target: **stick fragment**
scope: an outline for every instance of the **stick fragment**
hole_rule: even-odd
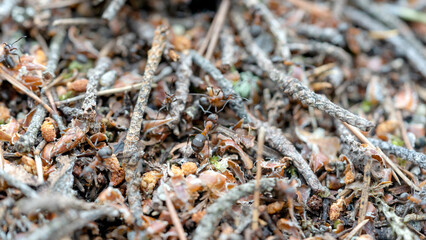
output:
[[[387,154],[391,154],[419,165],[421,168],[426,169],[426,155],[422,153],[402,147],[396,146],[390,143],[381,140],[369,138],[368,139],[373,145],[378,147],[384,152]]]
[[[109,4],[107,8],[105,10],[102,15],[102,18],[107,20],[110,21],[116,16],[118,12],[124,4],[125,2],[125,0],[112,0]]]
[[[33,198],[38,196],[37,192],[31,188],[26,184],[22,182],[10,175],[6,172],[4,170],[0,169],[0,179],[4,179],[7,183],[9,185],[18,189],[25,195],[28,197],[32,197]]]
[[[383,153],[381,149],[374,146],[358,129],[344,122],[342,123],[359,139],[364,143],[369,145],[370,147],[375,148],[380,155],[381,158],[395,171],[397,175],[403,179],[409,186],[418,191],[420,191],[420,188],[416,185],[400,170],[398,165],[396,164]]]
[[[104,72],[110,67],[111,61],[108,57],[100,57],[97,62],[95,68],[89,70],[87,75],[89,80],[86,88],[86,93],[85,98],[83,102],[82,109],[84,111],[84,115],[83,115],[85,119],[91,121],[89,122],[94,122],[96,117],[96,94],[99,83],[99,80]]]
[[[254,3],[250,0],[245,0],[244,3],[249,7],[253,7],[261,14],[263,18],[266,22],[271,32],[274,36],[276,38],[277,42],[278,51],[283,58],[287,60],[290,60],[291,56],[290,49],[288,48],[287,35],[285,28],[283,28],[279,21],[278,21],[270,10],[266,7],[264,3],[257,1]]]
[[[236,11],[232,11],[231,17],[248,52],[256,59],[257,63],[262,70],[268,73],[269,78],[274,81],[278,82],[282,91],[293,98],[299,100],[304,104],[318,109],[342,121],[346,122],[363,130],[363,131],[367,131],[374,126],[371,122],[352,113],[333,103],[325,97],[317,94],[305,86],[298,80],[287,75],[274,67],[272,61],[268,58],[266,54],[254,41],[240,13]]]
[[[250,182],[237,186],[232,189],[227,193],[221,197],[214,203],[208,207],[206,213],[198,225],[195,231],[193,238],[195,240],[202,240],[209,239],[212,235],[218,223],[222,216],[223,212],[230,208],[241,198],[246,197],[254,193],[255,187],[255,181],[250,181]],[[277,180],[272,178],[265,178],[260,180],[260,192],[264,192],[271,191],[275,186]]]
[[[140,160],[143,153],[143,149],[138,149],[137,144],[140,139],[140,134],[143,117],[148,100],[151,89],[151,84],[153,80],[155,72],[161,59],[162,53],[164,49],[168,32],[167,26],[161,25],[156,29],[151,49],[148,52],[148,58],[141,86],[136,104],[134,108],[128,132],[124,144],[123,154],[125,158],[124,162],[125,166],[125,177],[127,184],[127,196],[131,212],[135,218],[136,223],[139,227],[142,223],[142,218],[143,213],[142,208],[142,200],[140,192],[140,188],[142,165]]]
[[[36,143],[38,132],[39,134],[40,128],[45,118],[47,113],[45,109],[44,109],[42,105],[38,105],[29,125],[25,134],[21,135],[18,141],[15,145],[16,149],[21,152],[30,152]]]
[[[63,28],[59,28],[56,34],[52,39],[50,44],[49,51],[48,59],[46,69],[43,73],[43,78],[45,81],[49,81],[53,79],[55,76],[55,72],[60,58],[60,54],[62,49],[61,46],[64,41],[66,33],[65,29]]]

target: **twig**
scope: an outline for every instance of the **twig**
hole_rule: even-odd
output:
[[[156,70],[161,59],[162,53],[164,49],[168,30],[166,26],[162,25],[156,29],[152,47],[148,53],[148,58],[143,78],[142,83],[136,104],[134,108],[132,117],[128,132],[125,140],[124,153],[125,156],[132,153],[136,152],[137,150],[136,144],[139,140],[140,131],[144,113],[151,89],[151,83],[153,79]]]
[[[116,16],[118,12],[124,4],[125,2],[125,0],[112,0],[109,4],[107,8],[105,10],[102,15],[102,18],[107,20],[110,21]]]
[[[169,194],[167,190],[167,187],[164,186],[163,190],[164,190],[165,199],[166,203],[168,209],[173,223],[175,227],[178,234],[179,239],[181,240],[185,240],[187,239],[185,233],[175,208],[170,198]]]
[[[113,85],[115,81],[117,76],[117,72],[115,70],[111,70],[103,74],[100,80],[100,90],[105,90],[110,89]],[[98,94],[97,96],[99,96]]]
[[[0,5],[0,21],[2,21],[12,13],[12,11],[13,7],[19,2],[16,0],[4,0]]]
[[[388,205],[382,200],[378,198],[376,198],[376,202],[378,205],[379,210],[381,210],[384,214],[386,218],[391,226],[393,230],[397,235],[399,237],[407,240],[416,239],[414,234],[408,229],[406,225],[401,218],[396,215],[395,212],[390,211],[390,209]]]
[[[62,155],[64,156],[57,157],[56,160],[59,164],[57,170],[50,174],[47,182],[48,190],[53,192],[57,192],[63,196],[67,196],[69,197],[75,194],[74,190],[72,189],[74,182],[73,168],[75,163],[76,157],[72,155],[68,156]]]
[[[282,154],[291,158],[294,165],[314,192],[319,193],[322,197],[326,197],[330,194],[328,188],[324,187],[320,182],[315,174],[311,169],[308,164],[303,158],[290,141],[286,138],[281,130],[272,126],[265,122],[263,122],[249,115],[251,122],[253,122],[256,128],[264,127],[265,131],[265,139],[271,147],[277,150]]]
[[[168,126],[176,126],[180,122],[182,113],[185,108],[188,96],[190,82],[189,78],[192,74],[192,60],[191,56],[186,54],[180,57],[180,64],[177,70],[177,80],[175,84],[176,88],[175,95],[176,100],[171,103],[170,115],[174,118]],[[177,129],[179,128],[174,128]]]
[[[387,154],[391,154],[419,165],[421,168],[426,169],[426,155],[422,153],[407,149],[402,147],[396,146],[390,143],[375,139],[369,138],[368,140],[375,146],[379,147],[381,150]]]
[[[137,83],[139,84],[135,84],[123,87],[117,88],[108,89],[96,92],[96,96],[103,96],[124,92],[135,90],[139,90],[144,84],[145,83]],[[54,102],[57,104],[55,105],[61,105],[70,103],[84,99],[85,95],[81,95],[61,101]],[[171,68],[170,68],[165,67],[159,74],[154,77],[154,82],[160,81],[163,77],[168,75],[172,72]],[[151,87],[155,87],[158,86],[154,83],[153,83],[152,82]]]
[[[222,217],[223,212],[230,208],[241,198],[246,197],[254,193],[255,187],[255,181],[250,181],[250,182],[237,186],[232,189],[227,193],[221,197],[214,203],[208,207],[206,213],[199,223],[194,235],[193,240],[202,240],[209,239],[213,233],[219,221]],[[260,180],[260,192],[272,191],[272,190],[276,184],[276,179],[270,178],[265,178]]]
[[[47,64],[46,69],[43,73],[43,78],[45,81],[49,81],[55,77],[55,73],[60,57],[61,52],[62,50],[61,46],[64,41],[66,33],[65,29],[63,28],[58,28],[56,35],[52,38],[49,49],[48,61]]]
[[[50,9],[61,8],[66,7],[72,5],[74,5],[85,1],[83,0],[63,0],[59,2],[51,2],[41,5],[35,7],[35,9],[41,9],[39,10]]]
[[[329,42],[340,47],[344,47],[346,44],[344,36],[337,31],[336,29],[332,28],[323,28],[313,25],[308,24],[304,24],[299,24],[295,25],[297,26],[293,26],[294,30],[299,34],[322,42]]]
[[[362,170],[368,156],[366,153],[366,148],[363,147],[360,142],[358,142],[351,132],[339,121],[335,119],[335,123],[337,128],[337,133],[340,139],[341,143],[341,147],[340,151],[344,154],[351,158],[352,161],[359,170]]]
[[[52,24],[53,26],[57,26],[76,25],[102,25],[106,24],[106,20],[105,19],[93,18],[64,18],[62,19],[56,19]]]
[[[343,122],[344,125],[359,139],[364,143],[369,145],[370,147],[375,148],[380,155],[381,158],[395,171],[397,175],[403,179],[409,186],[418,191],[420,191],[420,188],[413,183],[407,176],[405,176],[396,164],[384,154],[380,148],[376,148],[359,130],[352,126],[348,125],[348,124]]]
[[[352,57],[343,49],[334,45],[324,42],[310,41],[306,43],[289,43],[288,46],[291,51],[299,51],[302,53],[313,52],[322,53],[333,57],[337,59],[341,64],[347,68],[350,68],[352,65]]]
[[[213,53],[215,47],[217,43],[218,38],[225,20],[225,18],[229,9],[230,5],[230,0],[222,0],[218,11],[215,17],[215,24],[209,44],[205,55],[206,59],[210,59]]]
[[[246,121],[248,120],[247,116],[247,112],[245,110],[242,100],[241,96],[234,91],[233,87],[231,82],[224,77],[218,69],[214,66],[205,58],[204,58],[194,51],[190,51],[191,55],[194,62],[196,64],[205,71],[216,81],[223,91],[224,95],[228,96],[232,96],[230,103],[231,108],[235,111],[238,116]]]
[[[88,202],[78,199],[74,197],[64,196],[60,194],[56,193],[43,193],[34,198],[28,198],[20,200],[17,204],[20,213],[27,214],[39,211],[46,211],[55,212],[62,211],[70,209],[79,210],[90,210],[96,207],[96,204]],[[55,199],[55,202],[50,200]]]
[[[391,29],[397,29],[398,33],[412,46],[422,53],[426,55],[426,50],[423,45],[405,22],[401,20],[392,14],[389,14],[389,4],[377,4],[368,0],[362,0],[358,1],[355,1],[354,4],[370,15],[383,23]]]
[[[371,176],[372,158],[368,158],[366,165],[365,163],[364,171],[363,186],[361,194],[360,201],[358,216],[358,224],[359,224],[363,221],[364,221],[367,210],[368,205],[368,201],[370,189]]]
[[[144,113],[151,89],[151,84],[156,70],[161,59],[162,53],[164,49],[168,31],[167,26],[163,25],[156,28],[152,46],[148,53],[148,58],[144,75],[142,81],[143,85],[141,87],[136,104],[134,108],[129,129],[126,136],[123,154],[126,159],[124,163],[125,165],[125,177],[127,184],[127,196],[131,211],[136,221],[136,225],[140,226],[143,223],[141,218],[143,214],[142,207],[142,201],[140,191],[142,164],[140,157],[143,153],[143,149],[138,149],[137,144],[140,138],[140,131]]]
[[[304,104],[318,109],[340,120],[356,126],[366,132],[374,126],[371,122],[356,115],[348,111],[333,103],[325,97],[315,93],[305,86],[298,80],[285,74],[274,67],[272,62],[268,58],[266,54],[253,40],[240,13],[236,11],[232,11],[231,17],[247,50],[256,59],[257,63],[262,70],[268,73],[270,79],[279,83],[282,90],[288,95],[295,99],[299,100]]]
[[[38,196],[37,192],[35,191],[31,188],[29,186],[10,175],[2,169],[0,169],[0,179],[4,179],[7,183],[9,185],[18,189],[25,195],[28,197],[32,197],[33,198]]]
[[[399,125],[401,132],[402,137],[406,146],[409,150],[413,150],[413,148],[409,139],[408,140],[407,130],[404,125],[404,120],[403,122],[401,111],[399,110],[400,111],[396,111],[396,117],[399,124]]]
[[[352,239],[353,236],[360,230],[364,227],[364,225],[368,223],[369,219],[366,219],[362,221],[357,224],[357,226],[352,229],[344,239],[344,240],[348,240]]]
[[[273,34],[277,41],[277,45],[278,51],[283,58],[290,61],[291,55],[290,51],[287,45],[288,44],[287,39],[287,34],[285,28],[283,28],[279,22],[275,17],[271,11],[265,6],[263,2],[256,1],[254,4],[253,1],[245,0],[244,2],[246,6],[250,7],[254,7],[262,16],[263,18],[266,22],[272,34]]]
[[[92,210],[84,211],[79,211],[71,210],[55,218],[46,225],[35,229],[31,234],[25,236],[25,239],[32,240],[37,240],[60,239],[65,236],[75,231],[84,227],[89,223],[98,219],[106,216],[113,217],[119,217],[119,212],[115,209],[111,207],[103,207],[101,208]]]
[[[27,88],[21,83],[9,74],[4,68],[4,66],[0,66],[0,76],[7,80],[10,83],[17,88],[22,91],[27,95],[32,98],[37,102],[41,104],[48,112],[52,114],[54,113],[52,109],[36,95],[31,91]]]
[[[40,128],[45,118],[47,113],[45,109],[44,109],[42,105],[38,105],[36,111],[33,116],[29,125],[26,132],[19,138],[18,142],[16,142],[15,146],[18,151],[23,152],[30,152],[36,143],[38,132],[39,134]]]
[[[96,94],[99,82],[99,80],[104,72],[110,67],[111,61],[108,57],[100,57],[98,60],[95,68],[88,71],[88,83],[86,89],[86,93],[85,98],[83,102],[82,108],[84,112],[84,118],[90,121],[90,122],[94,122],[96,117]]]
[[[423,77],[426,77],[426,68],[423,67],[426,66],[426,59],[421,52],[414,48],[402,38],[398,36],[395,36],[390,38],[386,38],[385,40],[392,44],[395,47],[396,51],[400,52],[407,58],[409,63],[418,71],[422,74]],[[354,8],[347,6],[345,9],[345,15],[354,22],[363,27],[371,31],[379,31],[388,30],[388,28],[379,22],[372,18],[366,14]]]
[[[84,114],[83,110],[82,110],[78,108],[72,107],[63,106],[59,109],[67,116],[69,116],[79,118]]]
[[[235,46],[234,36],[231,31],[232,30],[228,27],[226,25],[223,29],[222,33],[220,36],[221,50],[222,54],[221,59],[221,69],[227,71],[229,70],[231,66],[233,66],[236,61],[236,59],[235,54],[236,54],[235,50],[236,44]]]
[[[413,214],[409,214],[405,216],[403,221],[405,222],[416,221],[425,221],[426,219],[426,214],[422,213],[424,214],[419,214],[411,213]]]
[[[262,155],[264,143],[265,132],[263,127],[261,127],[258,134],[258,148],[256,162],[257,169],[256,170],[256,180],[254,196],[254,204],[252,220],[252,228],[254,231],[258,229],[259,216],[260,194],[260,181],[262,174]]]

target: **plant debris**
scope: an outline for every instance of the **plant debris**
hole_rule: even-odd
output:
[[[426,37],[425,5],[418,1],[388,1],[228,0],[204,2],[197,0],[173,1],[76,0],[62,1],[4,1],[0,3],[1,36],[0,61],[0,239],[319,239],[426,239]]]

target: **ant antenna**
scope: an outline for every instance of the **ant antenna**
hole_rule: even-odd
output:
[[[201,109],[205,114],[208,113],[212,114],[214,112],[209,111],[210,107],[211,109],[211,104],[207,110],[205,110],[201,105],[200,103],[199,106]]]
[[[21,37],[11,44],[12,45],[13,45],[17,42],[21,40],[22,38],[26,38],[28,36],[21,36]]]

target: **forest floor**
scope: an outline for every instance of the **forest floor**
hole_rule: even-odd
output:
[[[420,1],[347,1],[267,0],[220,1],[178,0],[161,1],[111,0],[23,1],[5,0],[0,3],[1,39],[0,68],[0,239],[345,239],[426,239],[426,229],[426,5]]]

